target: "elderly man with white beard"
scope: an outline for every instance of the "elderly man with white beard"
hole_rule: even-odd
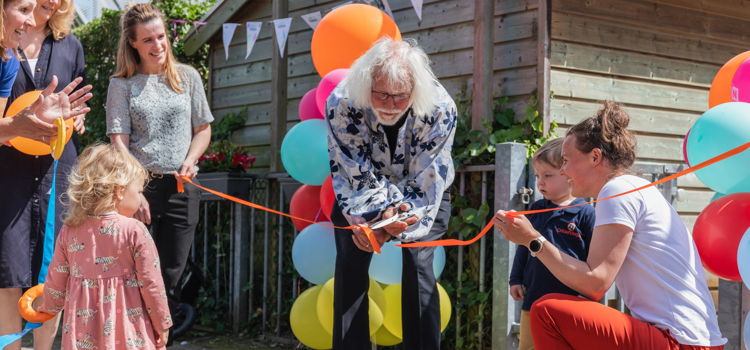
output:
[[[400,213],[407,212],[406,218],[373,230],[373,235],[379,246],[390,239],[405,242],[437,240],[446,232],[451,208],[448,190],[455,176],[451,152],[457,119],[455,103],[431,71],[427,55],[412,40],[396,41],[386,38],[379,41],[353,64],[348,74],[326,101],[330,164],[336,201],[331,218],[336,226],[360,225],[369,226]],[[371,346],[368,326],[368,271],[374,249],[362,228],[350,230],[336,229],[335,234],[337,252],[334,288],[334,316],[333,349],[367,349]],[[433,267],[434,248],[403,248],[402,293],[403,349],[440,349],[440,320],[439,299]]]

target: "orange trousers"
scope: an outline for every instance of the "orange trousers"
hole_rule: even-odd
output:
[[[570,295],[554,293],[546,295],[535,302],[531,309],[530,322],[535,349],[542,350],[579,349],[584,350],[592,349],[675,350],[721,350],[724,346],[696,346],[679,344],[666,330],[661,330],[645,322],[638,320],[619,311],[596,302]]]

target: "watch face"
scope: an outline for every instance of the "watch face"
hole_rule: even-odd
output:
[[[534,239],[536,240],[532,240],[529,245],[529,249],[533,252],[537,252],[540,250],[541,246],[538,240]]]

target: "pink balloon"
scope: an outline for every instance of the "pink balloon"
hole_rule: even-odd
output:
[[[304,95],[300,101],[298,110],[300,121],[311,119],[324,119],[324,117],[317,105],[316,94],[317,87],[310,90]]]
[[[329,97],[331,93],[336,87],[347,75],[349,70],[344,68],[340,68],[332,71],[327,74],[320,82],[317,88],[316,95],[316,99],[319,110],[321,115],[325,116],[325,107],[327,98]]]
[[[732,80],[731,87],[731,94],[730,94],[732,101],[741,102],[750,102],[750,57],[740,64]]]
[[[690,167],[690,163],[688,159],[687,145],[687,141],[690,133],[690,129],[689,129],[684,138],[682,147],[683,155],[684,160],[687,166]]]

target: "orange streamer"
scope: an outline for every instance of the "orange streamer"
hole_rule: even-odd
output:
[[[625,195],[667,182],[677,178],[701,169],[738,154],[750,148],[750,141],[731,150],[714,157],[694,166],[654,182],[622,193],[584,203],[562,207],[534,210],[515,212],[508,212],[507,216],[511,217],[516,216],[534,214],[564,209],[603,201]],[[485,235],[493,227],[492,220],[482,230],[480,233],[470,240],[466,241],[454,239],[437,240],[433,241],[409,243],[396,245],[400,247],[426,247],[449,246],[464,246],[469,245],[475,242]]]
[[[195,183],[190,178],[183,176],[179,176],[183,181],[191,184],[199,188],[222,198],[247,206],[279,215],[310,223],[324,226],[336,229],[346,229],[350,230],[356,227],[360,227],[364,231],[367,236],[371,246],[377,255],[381,252],[380,246],[374,236],[373,230],[371,228],[359,225],[353,225],[342,227],[330,225],[300,217],[285,213],[269,208],[222,193],[202,186]]]

